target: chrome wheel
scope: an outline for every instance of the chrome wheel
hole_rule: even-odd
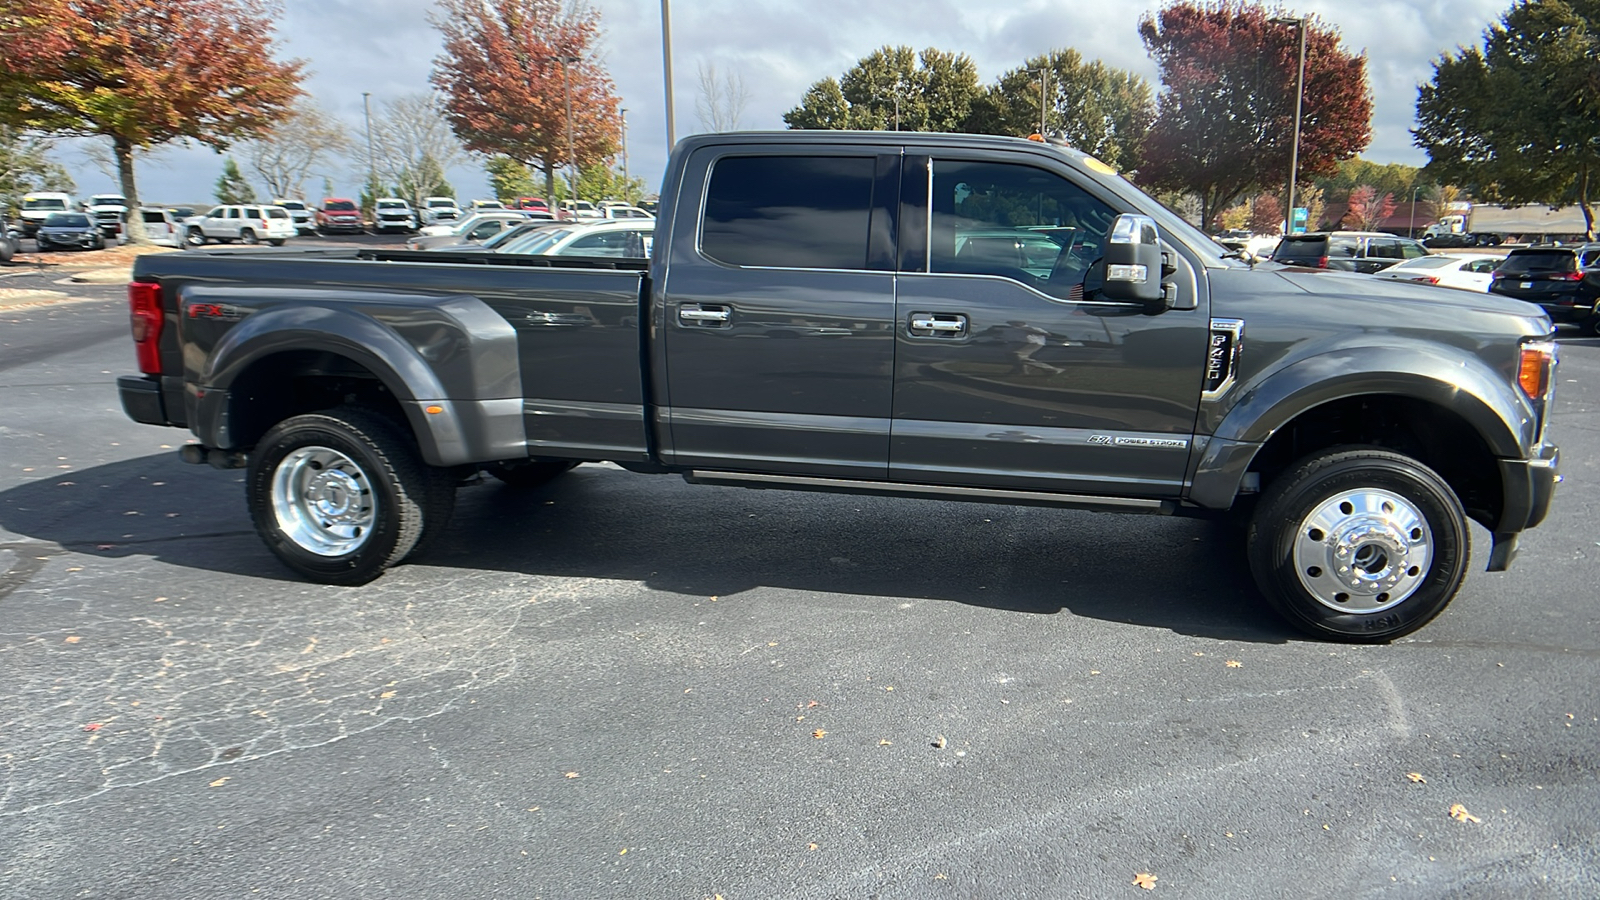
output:
[[[322,446],[303,446],[286,455],[279,463],[272,476],[271,499],[273,513],[284,536],[302,549],[321,556],[341,556],[357,550],[370,538],[378,513],[378,502],[367,474],[355,461],[338,451]]]
[[[1317,505],[1302,519],[1292,547],[1293,563],[1301,584],[1317,602],[1334,611],[1362,614],[1379,612],[1398,605],[1412,595],[1427,578],[1433,558],[1433,538],[1426,516],[1411,502],[1396,493],[1376,488],[1340,491]]]

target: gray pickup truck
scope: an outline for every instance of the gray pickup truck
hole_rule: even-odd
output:
[[[1005,138],[898,133],[789,132],[692,137],[672,152],[650,260],[362,250],[221,252],[141,256],[129,292],[141,375],[118,379],[125,410],[135,421],[190,428],[184,460],[247,469],[247,499],[259,535],[288,567],[320,583],[363,584],[422,548],[448,524],[456,485],[482,471],[518,486],[539,484],[584,461],[609,461],[634,472],[680,474],[690,482],[1230,518],[1246,526],[1247,560],[1265,598],[1295,626],[1326,639],[1381,642],[1414,631],[1436,616],[1462,588],[1469,557],[1469,516],[1493,534],[1487,569],[1507,569],[1522,531],[1543,521],[1557,482],[1558,451],[1545,432],[1557,365],[1552,323],[1537,307],[1495,296],[1239,260],[1093,158],[1065,147]]]

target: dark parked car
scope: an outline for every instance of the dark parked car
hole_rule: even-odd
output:
[[[1464,233],[1444,233],[1427,237],[1422,240],[1423,245],[1432,249],[1460,248],[1484,246],[1499,246],[1502,242],[1500,235]]]
[[[56,213],[48,217],[39,228],[35,236],[37,249],[42,252],[59,248],[104,249],[106,245],[104,236],[97,222],[85,213]]]
[[[1492,274],[1491,292],[1537,304],[1557,323],[1577,323],[1588,333],[1600,335],[1600,315],[1596,315],[1596,302],[1600,295],[1600,243],[1574,247],[1534,247],[1514,249]]]
[[[0,264],[9,262],[20,249],[21,232],[0,218]]]
[[[1271,257],[1272,261],[1289,265],[1372,273],[1404,260],[1428,255],[1427,249],[1417,241],[1384,233],[1337,231],[1290,235],[1281,239]]]

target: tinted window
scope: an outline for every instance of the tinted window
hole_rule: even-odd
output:
[[[548,246],[572,233],[569,229],[549,228],[528,236],[511,241],[499,248],[499,252],[515,254],[534,254],[538,253]]]
[[[1403,259],[1400,243],[1396,239],[1374,238],[1369,241],[1368,256],[1372,258],[1387,259]]]
[[[1281,239],[1273,254],[1273,259],[1287,259],[1318,258],[1327,255],[1328,238],[1323,235],[1313,237],[1288,237]]]
[[[45,221],[43,225],[51,227],[86,227],[90,224],[87,216],[82,214],[66,213],[51,214]]]
[[[298,211],[304,210],[306,208],[303,203],[296,201],[286,201],[278,205],[286,209]]]
[[[353,202],[347,200],[343,201],[335,201],[328,203],[325,207],[325,211],[354,211],[356,208]]]
[[[629,256],[629,247],[638,248],[642,247],[639,232],[617,231],[610,231],[582,236],[559,251],[557,255],[610,257],[622,257]]]
[[[23,209],[28,210],[63,210],[67,208],[65,201],[58,198],[42,198],[40,199],[31,199],[24,202]]]
[[[143,219],[147,224],[160,223],[165,223],[167,215],[164,211],[144,210],[142,213]]]
[[[286,219],[290,217],[288,211],[283,209],[274,207],[267,210],[269,217],[279,219]]]
[[[845,269],[866,269],[874,158],[770,157],[726,157],[716,162],[708,188],[701,238],[701,250],[709,257],[733,265]]]
[[[1497,271],[1506,274],[1515,274],[1539,272],[1563,272],[1575,270],[1575,254],[1568,250],[1535,250],[1533,251],[1514,251],[1499,267]]]
[[[1463,269],[1468,272],[1478,274],[1486,274],[1494,271],[1503,260],[1493,258],[1486,258],[1473,261],[1464,266]]]
[[[1400,240],[1400,246],[1401,252],[1404,257],[1408,259],[1422,258],[1429,255],[1427,249],[1417,242],[1408,240]]]
[[[1427,257],[1409,260],[1394,267],[1396,269],[1414,270],[1419,269],[1432,269],[1443,268],[1454,264],[1459,261],[1450,257],[1430,256]]]

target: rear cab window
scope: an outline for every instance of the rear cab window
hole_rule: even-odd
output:
[[[718,262],[733,266],[867,270],[868,249],[875,161],[870,157],[764,156],[728,156],[715,161],[707,189],[699,237],[700,254]]]

